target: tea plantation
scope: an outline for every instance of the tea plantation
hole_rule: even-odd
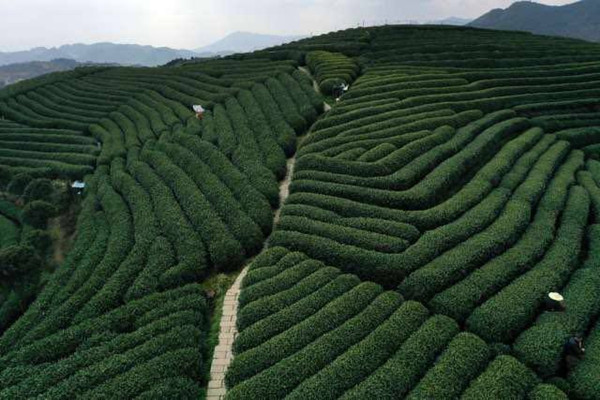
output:
[[[218,59],[185,61],[158,68],[82,68],[22,82],[0,91],[0,188],[6,200],[0,200],[0,399],[134,398],[138,399],[201,398],[206,395],[211,352],[210,327],[219,314],[203,283],[220,273],[232,273],[249,264],[237,305],[237,334],[226,376],[227,399],[600,399],[600,160],[600,45],[575,40],[467,28],[388,26],[340,31],[257,52]],[[49,264],[48,219],[60,214],[44,189],[84,179],[75,239],[66,259],[58,265]],[[288,198],[281,204],[279,186],[291,157],[296,161]],[[330,96],[340,83],[351,87],[326,113],[321,94]],[[565,298],[562,308],[551,308],[548,293],[557,291]],[[191,105],[201,105],[207,110],[199,120]],[[274,227],[274,210],[281,209]]]

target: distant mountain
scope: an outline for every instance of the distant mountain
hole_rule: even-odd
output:
[[[39,47],[27,51],[11,52],[0,52],[0,65],[38,61],[49,61],[57,59],[69,59],[83,63],[112,63],[124,65],[134,65],[151,66],[162,65],[174,59],[196,57],[200,55],[188,50],[180,50],[163,47],[158,48],[150,46],[135,45],[129,44],[98,43],[89,45],[83,44],[74,44],[51,48]]]
[[[527,1],[516,2],[507,9],[495,9],[475,20],[469,26],[492,29],[525,31],[537,34],[568,37],[593,41],[600,41],[600,0],[584,0],[563,6],[550,6]]]
[[[216,53],[220,55],[228,54],[249,52],[275,46],[305,38],[307,36],[284,36],[261,34],[246,32],[235,32],[228,35],[222,39],[210,45],[196,49],[194,50],[199,53]]]
[[[454,17],[450,17],[445,19],[432,21],[427,22],[427,24],[443,25],[447,25],[462,26],[469,24],[472,20],[473,19],[469,19]]]
[[[32,78],[49,73],[70,70],[82,65],[73,60],[65,59],[57,59],[50,61],[35,61],[24,63],[19,63],[1,66],[0,67],[0,88],[19,81]]]

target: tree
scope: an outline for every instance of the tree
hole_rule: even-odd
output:
[[[33,180],[32,176],[26,173],[19,173],[14,176],[10,182],[7,188],[8,192],[9,192],[15,195],[22,195],[25,189],[29,183]]]
[[[43,178],[39,178],[33,180],[28,184],[24,190],[23,195],[26,203],[36,200],[40,200],[52,203],[54,202],[55,195],[56,191],[52,183],[49,179]]]
[[[47,202],[39,200],[34,200],[26,205],[23,209],[22,219],[24,223],[32,226],[39,229],[46,229],[48,219],[53,217],[57,215],[57,210],[55,206]]]
[[[0,249],[0,282],[10,282],[17,278],[28,274],[40,267],[41,261],[35,252],[34,248],[30,246],[14,245]]]

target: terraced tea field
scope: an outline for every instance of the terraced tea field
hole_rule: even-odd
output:
[[[0,92],[0,182],[17,203],[0,203],[0,248],[15,248],[27,230],[22,217],[40,180],[58,182],[86,179],[75,243],[64,263],[53,270],[18,276],[36,276],[35,292],[15,310],[10,295],[20,284],[4,278],[8,263],[0,259],[0,398],[195,398],[260,399],[600,399],[600,114],[600,46],[582,41],[462,28],[386,26],[337,32],[246,55],[153,68],[86,68],[23,82]],[[232,273],[249,264],[234,305],[238,336],[229,344],[225,319],[219,347],[225,363],[212,364],[211,326],[219,323],[220,312],[205,285],[219,273]],[[327,112],[314,84],[328,97],[337,83],[350,84],[350,90]],[[281,204],[278,183],[294,164],[288,198]],[[549,308],[548,293],[561,292],[565,309]],[[208,109],[200,121],[191,110],[195,103]],[[578,354],[574,338],[582,339],[586,354]]]

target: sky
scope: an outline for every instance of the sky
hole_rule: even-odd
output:
[[[450,17],[475,18],[492,9],[508,7],[515,0],[0,0],[0,51],[16,51],[39,47],[52,47],[64,44],[101,42],[130,43],[192,49],[207,45],[235,31],[242,31],[286,35],[312,35],[360,25],[372,25],[402,21],[429,21]],[[571,3],[575,0],[539,0],[540,4],[559,5]]]

